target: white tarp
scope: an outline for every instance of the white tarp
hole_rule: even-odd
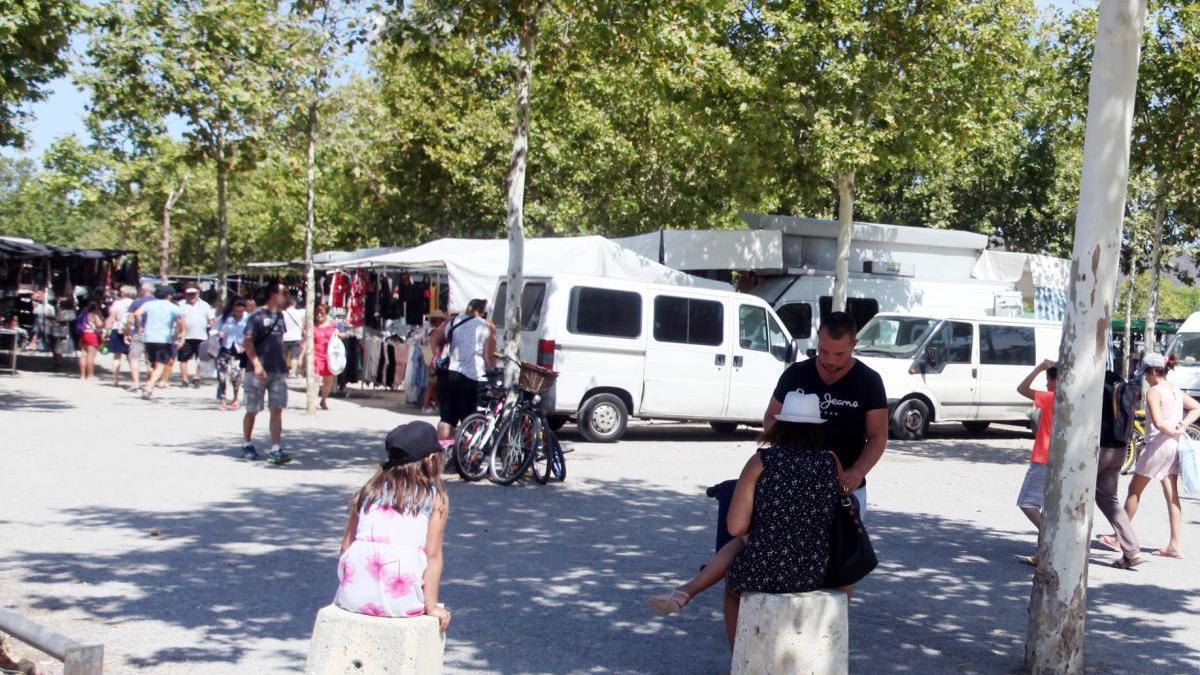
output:
[[[784,269],[783,254],[783,234],[776,230],[662,230],[655,232],[613,240],[638,254],[679,270],[759,270],[780,270]]]
[[[447,239],[433,241],[414,248],[382,255],[338,262],[325,267],[356,268],[390,268],[425,273],[444,273],[449,278],[450,311],[461,311],[472,298],[492,299],[499,279],[507,273],[509,243],[505,240]],[[732,290],[728,284],[698,277],[674,270],[637,254],[603,237],[587,236],[582,237],[529,239],[525,241],[523,270],[526,276],[546,276],[560,273]]]

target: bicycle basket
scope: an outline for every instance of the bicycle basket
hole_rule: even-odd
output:
[[[539,395],[545,395],[557,378],[558,372],[526,362],[521,362],[520,373],[518,385],[520,389]]]

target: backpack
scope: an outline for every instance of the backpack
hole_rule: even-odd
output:
[[[470,321],[470,317],[464,319],[460,318],[458,322],[451,325],[445,337],[445,341],[439,354],[434,360],[432,364],[432,369],[435,374],[441,374],[449,371],[453,335],[455,330],[462,325]]]
[[[1104,407],[1102,411],[1102,423],[1101,444],[1107,447],[1120,447],[1126,445],[1132,436],[1137,404],[1140,397],[1140,390],[1136,383],[1125,382],[1117,375],[1110,373],[1105,376],[1104,393]]]
[[[77,333],[81,334],[89,328],[88,319],[88,314],[85,312],[79,312],[76,318],[74,327]]]
[[[335,375],[339,375],[345,370],[347,363],[347,358],[345,345],[335,332],[331,337],[327,347],[327,364],[329,371]]]

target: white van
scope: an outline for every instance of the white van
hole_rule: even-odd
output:
[[[558,371],[557,382],[547,398],[556,423],[577,419],[583,437],[594,442],[614,442],[623,435],[629,418],[709,421],[717,431],[730,432],[740,423],[760,424],[780,374],[795,358],[796,346],[770,306],[759,297],[730,291],[561,274],[526,278],[522,299],[521,357]],[[500,282],[491,316],[503,332],[506,283]]]
[[[1029,422],[1030,401],[1017,393],[1017,386],[1037,363],[1058,358],[1062,332],[1062,322],[1012,318],[939,316],[881,313],[872,318],[859,332],[855,356],[880,374],[887,392],[892,434],[901,439],[918,439],[924,436],[930,422],[960,421],[969,431],[982,432],[992,422]],[[1044,376],[1034,387],[1045,387]]]
[[[1167,357],[1174,356],[1178,359],[1176,367],[1170,376],[1170,380],[1194,398],[1200,398],[1200,311],[1192,314],[1185,320],[1168,346]]]

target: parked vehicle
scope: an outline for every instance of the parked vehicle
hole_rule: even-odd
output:
[[[1175,370],[1171,373],[1170,378],[1174,383],[1194,398],[1200,398],[1200,311],[1190,315],[1179,328],[1167,349],[1167,357],[1176,356],[1177,364]]]
[[[771,307],[759,297],[725,290],[657,284],[564,274],[526,278],[522,299],[521,358],[555,370],[560,374],[546,398],[556,425],[577,419],[583,437],[594,442],[614,442],[622,436],[630,418],[709,421],[717,431],[730,432],[740,424],[759,424],[781,372],[795,359],[796,345]],[[499,284],[492,318],[503,329],[506,283]]]
[[[855,356],[880,374],[887,390],[892,434],[901,439],[922,439],[930,422],[960,421],[969,431],[982,432],[993,422],[1029,422],[1030,402],[1017,392],[1017,386],[1037,362],[1058,357],[1063,328],[1060,322],[994,317],[945,316],[881,313],[872,318],[859,332]]]

